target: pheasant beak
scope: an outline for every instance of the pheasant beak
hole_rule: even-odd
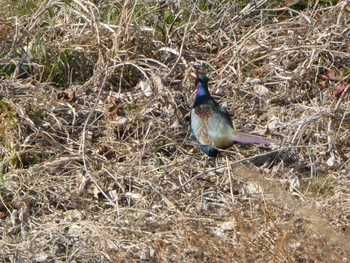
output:
[[[197,74],[192,72],[190,75],[195,78],[197,78]]]

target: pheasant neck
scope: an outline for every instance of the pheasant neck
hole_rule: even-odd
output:
[[[199,96],[210,96],[208,89],[208,88],[207,84],[206,84],[199,82],[198,82],[196,86],[197,86],[197,91],[196,95]]]
[[[194,105],[194,107],[196,107],[200,105],[210,103],[212,104],[214,100],[213,99],[210,94],[208,90],[207,84],[205,83],[198,82],[196,86],[197,86],[197,91],[195,100]]]

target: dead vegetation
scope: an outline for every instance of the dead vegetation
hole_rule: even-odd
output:
[[[76,0],[72,1],[6,1],[0,17],[0,117],[1,163],[0,186],[0,261],[5,262],[346,262],[350,259],[349,231],[350,210],[350,107],[349,84],[350,7],[348,1],[291,1],[283,4],[279,1],[89,1]],[[254,146],[236,145],[213,160],[201,153],[189,134],[189,114],[194,98],[193,80],[189,74],[200,65],[212,78],[209,89],[222,105],[226,106],[232,116],[237,129],[282,140],[280,147],[273,149]]]

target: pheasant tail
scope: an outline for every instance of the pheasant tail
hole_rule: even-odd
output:
[[[259,136],[249,134],[241,132],[236,132],[236,133],[233,138],[233,141],[241,143],[252,144],[256,143],[261,144],[269,144],[273,143],[276,144],[279,142],[276,140],[267,138]]]

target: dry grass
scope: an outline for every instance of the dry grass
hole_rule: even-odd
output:
[[[347,262],[350,258],[350,161],[350,107],[349,84],[350,6],[344,0],[332,6],[331,1],[299,1],[287,7],[276,1],[253,1],[239,4],[234,1],[165,1],[164,5],[151,1],[55,1],[6,1],[0,17],[0,96],[1,173],[0,178],[0,261],[5,262]],[[200,65],[212,78],[210,85],[211,92],[231,113],[237,129],[283,140],[283,144],[275,149],[253,146],[236,145],[213,160],[201,153],[189,135],[189,114],[194,98],[193,80],[189,74]]]

